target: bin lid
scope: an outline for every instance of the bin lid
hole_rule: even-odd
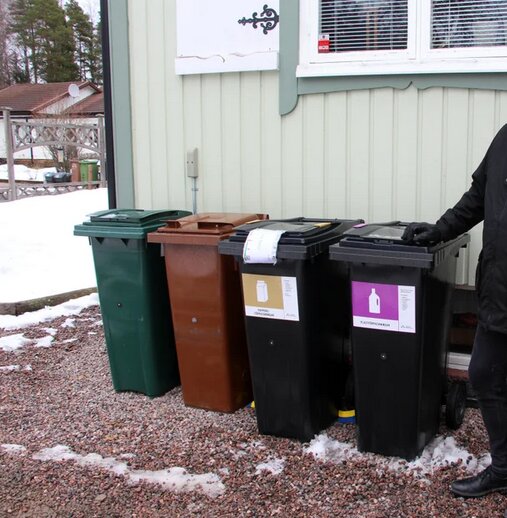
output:
[[[342,234],[353,225],[358,223],[360,220],[349,220],[327,219],[307,218],[301,217],[285,220],[271,220],[254,222],[239,226],[230,238],[233,241],[244,242],[251,231],[255,229],[275,230],[279,230],[284,232],[281,236],[279,244],[296,244],[305,245],[314,241],[318,241],[322,240],[323,235],[338,231]]]
[[[167,220],[183,217],[191,213],[187,211],[177,210],[155,210],[133,209],[113,209],[96,212],[89,215],[91,221],[86,221],[80,225],[76,225],[74,229],[74,234],[98,237],[142,238],[148,233],[165,224]]]
[[[277,259],[308,259],[326,251],[331,244],[337,242],[343,235],[346,230],[363,221],[360,220],[324,219],[299,217],[285,220],[273,220],[253,222],[238,227],[233,235],[219,245],[219,252],[226,255],[234,255],[242,258],[244,244],[250,232],[256,229],[283,231],[278,242],[278,246],[276,255]]]
[[[222,239],[232,233],[237,226],[254,221],[265,220],[269,217],[265,214],[247,213],[223,213],[213,212],[211,213],[201,213],[165,222],[167,224],[159,228],[148,237],[149,242],[172,243],[199,244],[212,243]]]
[[[159,220],[182,217],[191,214],[187,211],[171,210],[155,210],[133,209],[113,209],[96,212],[90,215],[90,222],[96,224],[138,226],[143,226]]]
[[[447,258],[458,254],[460,248],[465,247],[470,240],[469,234],[464,234],[453,240],[432,245],[420,245],[402,240],[402,236],[407,224],[399,222],[385,224],[377,224],[357,225],[345,232],[342,240],[329,248],[330,259],[354,263],[388,264],[395,266],[404,266],[431,269],[437,266]]]

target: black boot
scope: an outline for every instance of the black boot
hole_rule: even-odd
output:
[[[480,497],[493,492],[507,490],[507,477],[502,477],[495,474],[490,466],[475,476],[473,477],[457,480],[451,484],[451,491],[456,495],[464,497]]]

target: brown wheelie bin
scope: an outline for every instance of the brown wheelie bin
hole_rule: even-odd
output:
[[[267,215],[235,213],[202,213],[170,221],[148,236],[148,242],[163,244],[178,362],[185,405],[217,411],[233,412],[253,400],[244,322],[240,277],[234,257],[218,254],[218,243],[229,236],[238,225],[261,219],[267,219]]]

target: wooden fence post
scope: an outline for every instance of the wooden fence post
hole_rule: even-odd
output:
[[[12,134],[10,112],[11,114],[11,108],[6,107],[2,107],[5,133],[6,149],[6,155],[8,172],[9,190],[10,188],[9,198],[11,201],[17,199],[17,191],[15,179],[14,163],[13,154],[13,149]]]

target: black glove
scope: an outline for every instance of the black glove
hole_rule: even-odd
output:
[[[403,240],[417,244],[422,244],[438,243],[443,239],[440,231],[436,225],[423,222],[411,222],[406,228],[402,236]]]

